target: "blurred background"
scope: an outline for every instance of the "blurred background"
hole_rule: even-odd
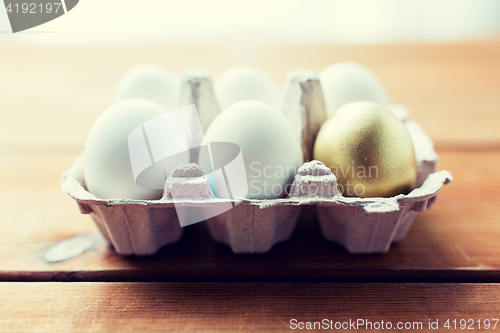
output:
[[[75,10],[53,21],[15,36],[16,41],[43,46],[76,46],[158,43],[322,43],[367,44],[402,42],[451,42],[500,37],[500,1],[496,0],[356,0],[352,1],[338,0],[283,0],[279,1],[255,0],[246,2],[227,0],[202,1],[198,0],[178,1],[150,0],[134,1],[112,0],[81,0]],[[10,30],[6,13],[3,7],[0,11],[0,31]],[[0,41],[13,39],[12,34],[1,34]],[[32,36],[37,32],[58,32],[54,34]]]
[[[111,0],[81,0],[73,10],[50,22],[15,34],[11,33],[5,8],[0,6],[0,148],[0,154],[31,154],[68,153],[74,156],[82,151],[89,129],[98,115],[110,105],[114,89],[123,74],[137,64],[147,62],[160,64],[180,77],[186,69],[199,68],[209,71],[215,79],[225,70],[234,65],[249,64],[263,69],[282,86],[287,73],[298,68],[308,68],[319,71],[336,62],[355,61],[369,68],[379,77],[388,92],[391,102],[408,106],[413,119],[419,122],[439,148],[460,145],[500,145],[500,133],[492,119],[500,110],[500,0],[293,0],[281,1],[255,0],[244,2],[230,0],[188,1],[143,0],[139,1]]]

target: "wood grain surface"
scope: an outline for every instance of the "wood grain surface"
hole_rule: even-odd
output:
[[[498,42],[435,45],[323,46],[316,45],[240,47],[216,46],[150,46],[131,48],[39,49],[4,43],[0,53],[0,232],[0,280],[9,282],[0,283],[0,331],[12,332],[113,331],[260,331],[267,332],[288,331],[291,318],[305,321],[365,318],[389,321],[419,321],[455,319],[492,319],[498,315],[499,285],[487,282],[500,282],[500,175],[498,168],[500,161],[500,46]],[[227,246],[212,242],[203,224],[187,227],[182,241],[161,250],[157,255],[143,258],[118,256],[100,237],[90,217],[80,214],[74,201],[60,190],[60,175],[82,151],[86,136],[94,120],[110,103],[115,85],[128,68],[142,62],[156,62],[179,74],[190,68],[205,68],[216,76],[232,65],[244,63],[259,66],[281,83],[288,71],[301,67],[319,70],[333,63],[346,60],[359,62],[374,71],[386,87],[392,102],[405,104],[434,141],[440,158],[440,168],[451,172],[456,180],[443,188],[436,206],[418,216],[406,238],[384,255],[350,255],[341,247],[322,239],[314,215],[303,214],[291,239],[263,255],[233,255]],[[62,240],[81,234],[91,234],[98,241],[95,248],[71,260],[50,264],[41,259],[45,251]],[[355,284],[330,282],[387,282],[382,284]],[[80,283],[38,282],[33,281],[97,281]],[[456,282],[451,284],[405,282]]]
[[[428,331],[429,322],[437,322],[442,331],[455,331],[452,320],[456,320],[459,329],[461,319],[467,320],[467,326],[479,330],[479,320],[483,331],[485,320],[490,320],[490,331],[499,330],[500,322],[493,330],[494,320],[500,318],[498,313],[500,286],[487,284],[335,284],[290,283],[274,284],[157,283],[3,283],[0,286],[0,295],[4,304],[0,317],[0,326],[3,332],[128,332],[132,331],[153,332],[291,332],[291,319],[300,322],[320,322],[324,320],[341,323],[359,320],[370,321],[373,325],[390,322],[394,328],[400,323],[410,325],[413,329],[396,331]],[[448,319],[452,322],[451,329],[442,329]],[[418,323],[422,323],[422,330],[417,330]],[[22,318],[30,318],[29,323]]]

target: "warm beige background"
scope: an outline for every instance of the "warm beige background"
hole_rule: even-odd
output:
[[[199,67],[208,70],[216,77],[226,68],[239,63],[247,63],[264,69],[282,85],[288,71],[302,67],[320,70],[333,63],[347,60],[359,62],[374,71],[385,85],[392,102],[406,104],[415,120],[420,123],[439,147],[483,146],[500,145],[500,133],[497,120],[500,112],[500,42],[488,44],[372,46],[287,46],[229,47],[220,46],[107,48],[85,49],[41,49],[2,44],[0,55],[0,155],[64,152],[77,153],[81,151],[87,134],[95,118],[109,105],[114,87],[123,73],[133,65],[143,62],[154,62],[162,65],[179,75],[186,69]]]

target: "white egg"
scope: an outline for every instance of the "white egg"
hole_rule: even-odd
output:
[[[190,162],[190,155],[187,140],[183,137],[179,126],[175,121],[169,122],[161,122],[166,112],[162,107],[155,103],[146,100],[136,99],[131,99],[115,103],[101,114],[93,125],[88,136],[85,147],[84,178],[86,189],[98,198],[105,199],[158,199],[162,196],[165,179],[178,164]],[[166,154],[160,154],[166,150],[180,153],[166,163],[157,156],[164,157]],[[133,171],[144,170],[136,178]],[[133,156],[133,165],[131,160]]]
[[[268,104],[258,101],[243,101],[232,105],[217,116],[208,129],[204,139],[209,143],[214,142],[229,142],[240,146],[246,172],[246,183],[235,185],[248,188],[247,198],[266,199],[282,197],[288,194],[294,175],[303,162],[303,158],[301,146],[294,135],[291,125],[282,113]],[[208,178],[215,195],[221,198],[226,191],[225,182],[221,175],[216,173],[210,173]],[[200,165],[210,163],[209,156],[202,151],[199,157]],[[241,188],[231,187],[232,192],[242,193]],[[223,184],[224,188],[218,188]]]
[[[368,101],[376,103],[386,107],[389,105],[389,100],[384,87],[375,74],[365,67],[359,64],[351,62],[342,62],[331,65],[320,72],[320,80],[322,87],[326,105],[329,116],[332,116],[337,109],[341,106],[348,103],[358,101]]]
[[[114,94],[113,102],[117,102],[122,100],[136,98],[145,99],[156,103],[163,107],[166,111],[170,111],[178,107],[179,97],[179,79],[163,67],[155,64],[140,64],[127,71],[118,84]]]
[[[256,100],[264,102],[276,108],[281,109],[281,90],[275,81],[266,73],[258,68],[243,65],[233,67],[222,73],[217,79],[215,83],[215,91],[220,105],[221,111],[234,103],[246,100]]]

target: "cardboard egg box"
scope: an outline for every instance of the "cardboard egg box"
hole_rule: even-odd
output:
[[[433,204],[441,187],[453,179],[448,171],[436,172],[438,157],[434,151],[432,142],[417,123],[409,119],[409,111],[402,105],[391,105],[390,110],[403,121],[414,143],[418,170],[416,188],[408,194],[387,198],[359,198],[343,197],[338,190],[336,176],[319,161],[310,161],[315,138],[322,124],[326,119],[326,109],[318,74],[310,70],[295,70],[288,75],[285,82],[283,112],[290,121],[303,149],[305,163],[299,169],[286,198],[260,200],[239,198],[223,199],[215,197],[201,168],[195,163],[179,165],[166,180],[163,197],[158,200],[99,199],[85,189],[85,181],[83,175],[84,155],[79,156],[70,168],[62,176],[62,189],[77,201],[81,214],[90,214],[104,237],[111,243],[119,255],[152,255],[164,246],[181,240],[183,230],[179,218],[187,214],[196,215],[199,220],[206,220],[209,232],[214,240],[228,245],[234,253],[263,253],[268,251],[277,243],[287,240],[293,232],[303,206],[312,206],[316,208],[322,234],[327,240],[341,244],[351,253],[386,253],[391,244],[404,238],[414,220],[416,212],[423,211]],[[186,72],[182,77],[180,99],[180,106],[195,104],[202,122],[211,121],[219,111],[213,88],[210,73],[198,70]]]

